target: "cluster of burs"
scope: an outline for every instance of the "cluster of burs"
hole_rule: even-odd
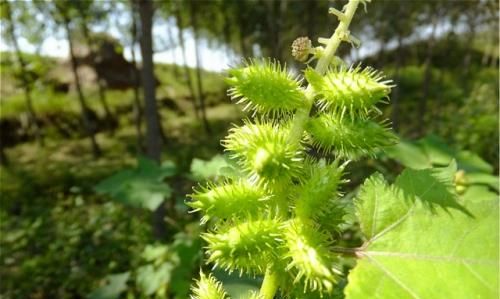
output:
[[[308,67],[301,76],[294,76],[277,62],[270,60],[251,60],[241,67],[230,70],[227,81],[230,86],[229,95],[251,113],[243,125],[232,128],[222,143],[231,158],[238,166],[222,182],[209,184],[198,188],[187,204],[203,214],[201,222],[209,225],[209,231],[202,236],[206,243],[207,263],[231,272],[235,271],[241,274],[273,276],[282,296],[288,298],[319,298],[331,294],[341,272],[337,256],[332,250],[345,215],[338,186],[346,180],[343,174],[346,163],[364,156],[376,154],[381,148],[395,143],[396,137],[389,130],[387,121],[382,120],[376,104],[387,101],[392,85],[380,73],[370,68],[348,67],[331,64],[324,74]],[[193,298],[229,298],[222,286],[213,276],[202,274],[193,289]],[[253,293],[247,298],[262,298],[258,293]]]

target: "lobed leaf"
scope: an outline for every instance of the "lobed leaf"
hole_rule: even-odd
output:
[[[498,298],[499,249],[498,230],[498,199],[490,200],[469,200],[465,201],[467,212],[448,202],[455,199],[452,188],[448,188],[448,182],[452,181],[454,164],[444,169],[425,171],[410,170],[400,176],[392,186],[388,186],[379,175],[373,176],[363,186],[356,206],[363,233],[367,240],[363,246],[357,253],[361,258],[349,275],[349,283],[345,291],[347,299],[368,298],[398,299],[415,298]],[[434,209],[432,205],[440,205],[443,209]],[[429,182],[429,176],[434,178],[434,182]],[[447,200],[437,200],[444,196]],[[451,194],[446,195],[444,189]]]

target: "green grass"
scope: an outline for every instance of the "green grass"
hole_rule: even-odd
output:
[[[27,111],[24,95],[17,79],[13,75],[16,70],[15,66],[12,62],[12,53],[1,52],[0,57],[1,94],[0,107],[0,116],[4,118],[15,117],[21,115]],[[39,114],[79,113],[80,109],[76,92],[72,90],[68,93],[59,93],[53,92],[50,86],[38,81],[34,86],[32,93],[34,110]],[[190,101],[190,92],[186,82],[183,67],[166,64],[156,64],[155,72],[160,84],[157,88],[157,100],[168,98],[183,101]],[[221,74],[202,70],[202,81],[204,93],[209,95],[216,94],[219,102],[224,92],[226,87]],[[133,93],[132,88],[124,91],[116,90],[107,90],[106,95],[110,109],[115,110],[120,107],[133,105]],[[88,106],[101,115],[105,114],[98,98],[98,92],[96,88],[88,88],[83,90]],[[42,57],[37,57],[33,55],[25,55],[25,60],[32,64],[55,65],[56,61],[52,58]],[[191,79],[197,94],[197,88],[196,73],[195,69],[189,68]],[[57,77],[61,78],[71,76],[69,69],[65,72],[58,69]],[[176,103],[188,111],[192,105],[183,103]],[[46,68],[39,71],[42,77],[47,75],[50,69]],[[87,82],[82,82],[86,85],[92,85]],[[173,73],[175,68],[178,73]]]

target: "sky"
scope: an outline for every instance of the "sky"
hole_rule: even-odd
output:
[[[199,47],[202,67],[207,70],[220,71],[227,69],[229,65],[233,65],[239,58],[233,51],[229,51],[229,56],[227,49],[220,47],[215,48],[209,47],[206,40],[200,40]],[[41,47],[41,54],[53,57],[65,58],[69,57],[69,46],[66,40],[52,36],[49,36],[43,43]],[[182,59],[182,50],[180,46],[176,46],[175,48],[157,52],[154,55],[154,61],[160,63],[172,63],[175,61],[179,64],[185,63]],[[185,37],[186,55],[187,61],[189,66],[194,67],[196,63],[195,54],[195,43],[191,33],[187,30],[184,35]],[[18,40],[21,50],[32,54],[36,51],[36,47],[23,38]],[[159,39],[163,38],[161,32],[167,32],[166,29],[167,24],[159,24],[154,26],[154,36]],[[5,51],[12,50],[11,46],[6,44],[2,38],[0,41],[0,51]],[[131,59],[131,47],[124,47],[124,57],[129,60]],[[116,29],[110,28],[108,33],[112,35],[117,39],[120,35]],[[177,37],[177,28],[173,28],[173,32]],[[140,47],[136,46],[136,53],[140,53]]]
[[[162,50],[155,52],[153,60],[158,63],[172,63],[183,64],[182,54],[182,50],[178,43],[172,47],[166,49],[167,26],[171,28],[172,34],[177,41],[178,28],[175,25],[174,20],[170,19],[161,21],[156,20],[154,24],[153,31],[153,41],[157,48],[162,48]],[[202,68],[213,71],[222,71],[238,63],[242,58],[238,55],[222,46],[209,46],[208,42],[202,39],[198,42]],[[45,39],[40,49],[42,55],[63,58],[69,57],[69,49],[68,42],[60,32],[52,35]],[[97,26],[91,27],[91,30],[97,32],[106,32],[122,42],[123,33],[119,29],[128,28],[130,20],[128,15],[116,15],[112,14],[106,28]],[[187,64],[191,67],[196,67],[195,42],[191,30],[184,30]],[[371,54],[377,51],[379,47],[378,43],[371,41],[365,37],[360,36],[364,42],[359,49],[351,51],[358,59]],[[35,53],[37,47],[32,45],[23,37],[18,40],[21,50],[30,53]],[[430,25],[426,28],[422,28],[418,30],[419,34],[413,38],[413,42],[416,39],[422,39],[429,35],[431,30]],[[441,35],[450,29],[448,24],[441,24],[437,29],[437,36]],[[6,44],[2,38],[0,41],[0,51],[12,50],[11,46]],[[131,60],[131,47],[124,45],[124,55],[126,59]],[[388,49],[396,47],[395,40],[386,45]],[[140,47],[136,46],[136,53],[140,53]]]

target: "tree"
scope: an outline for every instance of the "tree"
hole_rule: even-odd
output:
[[[181,47],[183,62],[183,67],[185,80],[187,84],[192,100],[193,109],[195,114],[195,117],[198,118],[200,117],[197,105],[197,99],[190,73],[189,67],[187,63],[186,51],[185,42],[182,23],[182,16],[180,8],[178,3],[173,3],[172,7],[176,26],[178,30],[177,29],[178,35],[178,40]]]
[[[142,60],[142,82],[144,101],[146,125],[146,153],[149,158],[160,164],[161,154],[163,144],[156,99],[156,83],[154,74],[152,30],[154,9],[152,0],[137,0],[134,4],[140,15],[140,44]],[[163,203],[153,212],[153,225],[155,236],[159,239],[164,238],[166,231],[164,223],[165,209]]]
[[[19,77],[22,85],[28,113],[30,124],[34,129],[35,135],[40,145],[44,145],[43,133],[33,105],[32,94],[32,80],[30,80],[28,75],[27,64],[24,58],[18,43],[18,37],[15,28],[16,25],[13,16],[13,10],[9,1],[4,1],[1,3],[2,7],[2,19],[6,19],[7,23],[6,28],[11,41],[14,47],[15,54],[20,70]],[[6,161],[6,156],[4,155],[2,149],[2,157],[1,161]],[[15,1],[13,5],[19,5]]]
[[[71,6],[72,2],[68,2],[61,0],[54,2],[55,6],[53,13],[54,18],[57,23],[62,23],[69,45],[70,57],[72,70],[79,102],[81,109],[82,118],[85,131],[91,142],[93,156],[96,158],[101,155],[101,150],[96,140],[94,124],[93,126],[90,115],[90,110],[87,105],[83,92],[80,79],[78,72],[78,63],[74,51],[74,45],[71,27],[73,18],[75,14],[75,7]]]
[[[97,69],[96,64],[97,55],[96,46],[98,46],[94,38],[89,31],[88,24],[95,20],[96,16],[105,13],[100,11],[93,4],[95,3],[92,1],[79,1],[77,3],[79,15],[79,22],[82,34],[85,42],[88,48],[91,59],[91,65],[95,71],[96,75],[96,83],[98,90],[99,99],[103,108],[105,114],[105,118],[109,126],[111,133],[115,130],[113,124],[114,120],[106,98],[106,88],[104,79],[101,77],[100,73]]]
[[[202,78],[201,73],[201,60],[199,52],[199,35],[198,30],[199,30],[197,21],[198,13],[197,6],[200,4],[192,2],[191,0],[189,4],[190,8],[190,19],[193,30],[193,34],[195,45],[196,70],[197,82],[198,101],[200,105],[201,114],[202,120],[206,133],[210,134],[211,130],[206,116],[205,97],[203,90]]]

